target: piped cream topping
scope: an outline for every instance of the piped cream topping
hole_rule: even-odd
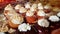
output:
[[[57,16],[60,17],[60,12],[59,13],[58,11]]]
[[[32,11],[36,11],[37,7],[38,7],[37,4],[33,4],[30,9]]]
[[[13,10],[13,6],[12,8],[11,4],[8,4],[5,8],[4,10]]]
[[[15,14],[16,14],[15,10],[11,10],[7,11],[8,12],[4,15],[6,15],[10,17],[11,17]]]
[[[20,9],[21,5],[19,4],[15,6],[16,11],[18,9]]]
[[[6,34],[4,32],[0,32],[0,34]]]
[[[25,5],[25,8],[29,9],[31,6],[29,5],[31,5],[28,1]]]
[[[23,23],[24,24],[20,24],[18,27],[18,29],[21,33],[21,31],[26,32],[29,30],[30,31],[31,30],[31,26],[29,24]]]
[[[21,7],[19,11],[20,13],[24,13],[27,12],[27,9],[23,7]]]
[[[34,14],[35,13],[29,10],[26,12],[26,16],[33,16]]]
[[[53,15],[49,17],[49,20],[53,22],[55,22],[59,21],[59,17],[55,16],[57,15]]]
[[[47,9],[51,9],[51,6],[49,5],[45,5],[44,8]]]
[[[32,12],[36,11],[36,9],[32,7],[31,6],[30,11],[32,11]]]
[[[43,27],[49,27],[49,22],[45,19],[42,19],[38,20],[38,25],[42,26]]]
[[[19,16],[15,14],[13,15],[15,16],[10,17],[10,18],[12,22],[12,23],[16,24],[20,24],[23,23],[24,19],[23,21],[23,17]]]
[[[46,16],[45,12],[43,10],[39,10],[37,13],[38,16]]]
[[[43,9],[42,3],[38,3],[38,9]]]
[[[37,4],[33,4],[32,6],[33,8],[37,8],[39,6]]]

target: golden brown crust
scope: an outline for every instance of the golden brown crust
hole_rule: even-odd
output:
[[[17,28],[19,24],[14,24],[10,21],[8,21],[8,25],[13,28]]]

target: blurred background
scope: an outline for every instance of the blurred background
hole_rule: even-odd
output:
[[[22,4],[26,2],[31,2],[31,3],[35,2],[36,3],[40,2],[44,4],[51,4],[51,6],[56,7],[54,6],[59,7],[60,7],[60,0],[0,0],[0,9],[2,9],[8,4],[13,4],[14,5],[18,3],[22,3]]]

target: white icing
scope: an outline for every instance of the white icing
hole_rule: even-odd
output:
[[[23,18],[15,15],[15,16],[10,17],[10,18],[12,22],[12,23],[17,24],[21,24],[23,22]]]
[[[31,30],[31,26],[29,24],[23,23],[24,24],[20,24],[18,27],[19,32],[20,31],[24,31],[25,32],[29,30]]]
[[[12,23],[17,24],[21,24],[23,21],[23,17],[21,17],[16,13],[10,13],[9,11],[8,15]]]
[[[13,10],[13,6],[12,8],[11,4],[8,4],[5,8],[5,10]]]
[[[10,17],[14,16],[16,13],[14,10],[10,10],[4,15],[6,15]]]
[[[41,6],[42,4],[43,3],[38,3],[38,6]]]
[[[38,9],[43,9],[43,7],[41,3],[38,3]]]
[[[6,34],[4,32],[0,32],[0,34]]]
[[[53,22],[59,21],[59,17],[55,16],[57,15],[53,15],[49,17],[49,20]]]
[[[39,6],[37,4],[33,4],[32,6],[33,8],[37,8]]]
[[[28,10],[23,7],[21,7],[19,11],[21,13],[23,13],[28,12],[26,11]]]
[[[25,5],[25,9],[26,7],[27,9],[31,7],[29,2],[28,1]]]
[[[49,5],[45,5],[44,8],[46,9],[50,9],[52,7]]]
[[[13,16],[13,14],[8,14],[8,16]]]
[[[43,27],[49,27],[49,22],[45,19],[42,19],[38,20],[38,25],[42,26]]]
[[[60,12],[59,13],[58,11],[57,16],[60,17]]]
[[[32,7],[31,6],[30,11],[34,12],[35,10],[36,9]]]
[[[10,20],[15,24],[20,24],[20,21],[15,19]]]
[[[35,10],[35,9],[31,7],[30,10],[30,11],[34,12]]]
[[[18,9],[20,9],[21,5],[20,6],[19,4],[15,6],[16,11]]]
[[[30,11],[36,11],[37,7],[37,4],[33,4],[31,8],[30,7]]]
[[[34,14],[34,12],[28,11],[27,13],[26,11],[26,16],[33,16]]]
[[[46,16],[45,12],[43,10],[39,10],[37,13],[38,16]]]

